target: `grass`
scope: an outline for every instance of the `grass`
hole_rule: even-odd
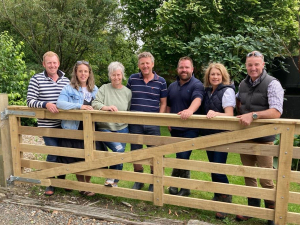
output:
[[[93,199],[102,199],[105,203],[103,204],[109,204],[114,206],[121,205],[123,201],[130,203],[133,206],[134,212],[140,215],[144,218],[148,216],[152,216],[183,220],[198,219],[196,220],[206,221],[215,224],[242,224],[235,221],[235,215],[229,215],[226,219],[222,221],[215,219],[215,212],[170,205],[164,205],[163,207],[155,206],[150,202],[146,202],[138,200],[97,194]],[[213,196],[213,193],[193,190],[191,190],[191,195],[190,197],[210,200]],[[198,150],[194,150],[191,155],[190,159],[195,160],[208,161],[206,151]],[[211,181],[210,173],[191,171],[191,178],[199,180]],[[227,163],[237,165],[242,165],[241,163],[239,154],[229,153]],[[228,175],[229,182],[232,184],[245,185],[243,177],[233,176]],[[247,200],[245,197],[233,196],[233,203],[247,205]],[[244,224],[266,224],[265,220],[253,218],[249,221],[241,223]],[[293,212],[300,213],[300,205],[294,204],[289,204],[288,211]],[[121,180],[118,185],[122,187],[130,189],[133,185],[133,182]],[[91,183],[104,184],[106,178],[92,177]],[[290,190],[294,192],[300,192],[300,185],[295,183],[291,183]],[[170,136],[167,127],[161,127],[161,136]],[[123,169],[126,171],[133,171],[133,167],[131,163],[125,163]],[[172,169],[170,168],[165,168],[165,175],[170,176]],[[67,179],[72,180],[77,180],[74,174],[67,175]],[[144,166],[146,174],[150,172],[150,166]],[[126,152],[130,151],[130,146],[128,143],[126,147]],[[175,158],[175,154],[165,156]],[[144,186],[143,190],[148,190],[148,185]],[[165,193],[168,193],[167,187],[165,187]]]

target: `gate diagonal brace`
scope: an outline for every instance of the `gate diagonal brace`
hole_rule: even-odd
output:
[[[156,156],[160,156],[174,153],[182,151],[186,151],[186,149],[204,149],[208,147],[215,146],[243,141],[260,137],[277,134],[282,132],[283,125],[279,125],[274,128],[274,124],[270,124],[257,127],[250,128],[242,130],[224,132],[196,138],[190,140],[153,147],[145,149],[138,151],[133,151],[125,153],[119,156],[112,156],[106,157],[104,161],[103,158],[97,159],[87,162],[79,162],[75,164],[68,164],[57,167],[29,173],[23,176],[30,178],[37,178],[42,179],[55,176],[62,175],[68,173],[73,173],[84,172],[88,170],[93,170],[99,168],[117,164],[143,160],[147,158],[152,158]]]
[[[12,186],[14,185],[14,181],[26,182],[28,183],[41,184],[41,181],[36,179],[26,178],[14,176],[11,175],[7,180],[7,182],[8,186]]]

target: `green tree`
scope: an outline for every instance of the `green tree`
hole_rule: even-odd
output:
[[[144,42],[143,49],[151,52],[154,54],[156,62],[155,67],[156,72],[165,76],[173,70],[177,62],[179,57],[190,54],[186,48],[187,43],[194,40],[195,36],[200,36],[208,32],[212,32],[216,31],[217,24],[213,24],[212,16],[208,7],[211,6],[211,1],[202,1],[196,5],[195,1],[185,0],[174,0],[164,1],[160,0],[152,1],[146,1],[140,0],[136,1],[130,0],[121,0],[124,14],[123,17],[124,21],[134,38],[142,40]]]
[[[61,69],[67,72],[69,72],[77,60],[85,58],[86,54],[90,51],[94,51],[100,54],[105,52],[103,43],[99,41],[99,37],[107,37],[111,35],[110,31],[114,29],[113,25],[116,18],[118,7],[118,0],[35,0],[31,1],[19,0],[1,0],[0,12],[4,20],[8,21],[23,38],[27,45],[31,47],[32,51],[35,55],[36,63],[42,62],[42,56],[45,52],[50,50],[54,51],[60,56],[61,62]]]
[[[125,69],[125,74],[128,78],[132,74],[138,72],[137,63],[137,58],[134,50],[138,48],[136,42],[130,40],[126,40],[123,33],[117,32],[113,33],[114,38],[107,37],[104,39],[99,40],[103,45],[103,50],[104,54],[97,52],[89,52],[87,58],[93,62],[93,69],[95,76],[96,84],[98,87],[106,83],[110,82],[108,78],[108,72],[107,68],[110,63],[114,61],[119,61],[124,65]]]
[[[121,4],[124,6],[124,20],[129,29],[134,35],[134,37],[138,36],[144,43],[143,49],[151,51],[155,56],[157,60],[156,67],[160,70],[173,73],[171,68],[176,67],[177,60],[180,56],[189,55],[196,61],[196,74],[200,75],[202,66],[217,58],[204,55],[205,63],[202,58],[201,48],[194,45],[204,36],[206,36],[206,41],[214,41],[211,43],[205,43],[213,45],[218,44],[217,38],[209,38],[209,35],[214,35],[222,37],[223,48],[227,49],[226,45],[233,46],[232,39],[245,38],[251,40],[247,45],[247,49],[267,50],[268,48],[279,56],[284,54],[283,47],[285,45],[290,47],[291,40],[298,39],[298,33],[296,17],[299,6],[299,0],[289,0],[285,1],[279,0],[247,0],[243,1],[231,0],[205,0],[201,1],[193,0],[178,0],[156,1],[156,4],[148,4],[148,1],[141,1],[121,0]],[[243,56],[230,51],[222,53],[229,61],[240,64],[243,63]],[[249,27],[261,31],[266,30],[260,34],[269,36],[260,36],[254,32],[249,32]],[[143,15],[147,16],[147,12],[150,12],[147,21]],[[277,43],[279,48],[274,47],[273,42]],[[267,39],[272,42],[263,42]],[[234,73],[235,74],[239,72],[238,68]],[[214,46],[216,51],[219,46]],[[150,18],[153,23],[149,24]],[[276,54],[270,54],[268,56],[273,56]],[[234,76],[239,80],[239,76]],[[211,53],[216,55],[216,52]]]
[[[2,32],[0,35],[0,85],[1,83],[0,89],[0,93],[7,93],[9,97],[9,104],[18,105],[26,105],[26,100],[27,88],[29,80],[29,77],[26,71],[26,67],[25,63],[23,59],[25,54],[22,51],[24,44],[23,42],[17,43],[9,36],[7,32]],[[31,73],[34,74],[33,70]]]
[[[150,36],[157,31],[156,19],[157,15],[157,9],[163,4],[164,0],[153,0],[149,1],[139,0],[120,0],[122,8],[122,18],[124,22],[127,26],[131,33],[131,37],[135,40],[141,39],[145,41],[144,37]]]
[[[188,47],[195,60],[201,68],[205,68],[209,62],[219,62],[224,64],[227,68],[232,80],[236,81],[238,83],[244,78],[246,69],[244,63],[246,58],[246,54],[257,49],[264,53],[264,57],[268,68],[268,72],[272,71],[273,67],[273,59],[284,51],[284,49],[279,38],[272,35],[271,29],[253,26],[248,26],[246,29],[245,36],[238,34],[235,36],[224,36],[220,34],[214,34],[204,35],[198,38],[196,37],[194,41],[189,43]]]

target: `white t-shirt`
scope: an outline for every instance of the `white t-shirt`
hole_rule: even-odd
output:
[[[236,100],[235,91],[231,88],[227,88],[227,89],[224,93],[222,99],[222,106],[224,110],[227,107],[233,107],[233,109],[236,105]]]
[[[84,100],[88,102],[90,102],[92,99],[92,93],[87,90],[87,87],[82,87],[83,94],[84,96]]]

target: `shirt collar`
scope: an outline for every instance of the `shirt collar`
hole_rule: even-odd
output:
[[[58,69],[57,73],[60,79],[64,74],[62,71],[59,70]],[[44,75],[47,77],[49,77],[46,70],[44,70]]]
[[[253,87],[254,87],[259,84],[260,84],[262,75],[263,75],[264,71],[265,70],[263,70],[259,77],[254,81],[253,82],[250,76],[249,77],[249,82],[252,86]]]
[[[159,80],[159,74],[158,76],[154,70],[153,72],[154,76],[153,80]],[[139,74],[139,78],[143,79],[143,75],[140,71]]]
[[[184,85],[190,83],[193,78],[194,80],[194,74],[193,73],[190,79],[188,79],[190,80],[183,84]],[[178,75],[177,78],[176,77],[178,84],[179,86],[180,84],[180,79]]]

